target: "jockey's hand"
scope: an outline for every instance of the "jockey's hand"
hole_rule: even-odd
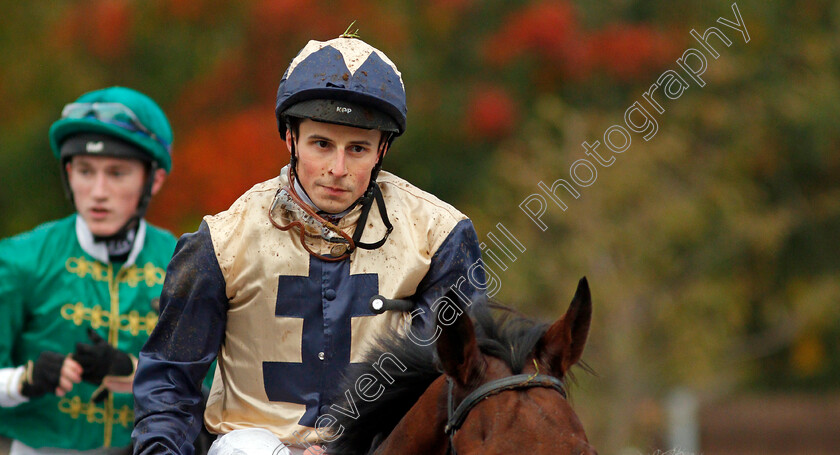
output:
[[[134,372],[134,363],[129,355],[113,347],[93,330],[88,328],[88,336],[94,344],[77,343],[73,357],[81,366],[83,370],[81,378],[85,381],[98,385],[102,384],[103,380],[106,376],[116,376],[120,377],[129,376]]]
[[[80,382],[82,367],[72,359],[56,352],[45,351],[40,354],[37,360],[28,364],[21,385],[21,394],[28,398],[35,398],[50,393],[54,393],[58,396],[63,396],[73,388],[73,384]]]

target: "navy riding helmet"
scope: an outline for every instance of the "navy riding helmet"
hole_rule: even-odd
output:
[[[405,132],[407,111],[405,90],[400,73],[392,61],[382,52],[357,38],[340,37],[324,42],[311,40],[292,61],[282,77],[278,88],[275,111],[279,132],[285,137],[287,117],[306,118],[350,126],[378,130],[390,133],[392,138]]]

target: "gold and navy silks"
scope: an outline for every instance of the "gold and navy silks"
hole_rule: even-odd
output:
[[[412,298],[423,311],[423,319],[433,316],[429,307],[480,258],[479,242],[471,221],[451,206],[390,173],[382,172],[378,180],[394,230],[383,247],[373,250],[357,249],[349,259],[331,263],[308,255],[295,232],[277,230],[269,221],[266,213],[278,188],[286,183],[283,175],[255,186],[235,202],[228,211],[205,218],[197,232],[181,237],[167,272],[160,323],[141,353],[135,384],[137,402],[136,453],[156,453],[163,446],[173,453],[186,453],[188,441],[198,432],[202,421],[196,385],[216,356],[219,360],[204,420],[211,432],[224,433],[241,428],[259,427],[268,429],[286,443],[320,440],[312,429],[318,417],[328,412],[328,403],[345,368],[352,362],[358,362],[375,336],[388,328],[402,328],[408,314],[395,312],[373,315],[368,308],[368,298],[377,293],[389,298]],[[374,205],[363,237],[381,238],[384,228]],[[359,213],[358,207],[341,219],[338,225],[352,236]],[[459,288],[472,300],[480,299],[484,292],[464,281]],[[325,242],[320,246],[325,254],[331,246]]]

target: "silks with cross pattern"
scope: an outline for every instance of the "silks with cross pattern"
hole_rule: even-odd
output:
[[[266,209],[284,179],[278,178],[256,185],[227,211],[205,219],[197,233],[183,236],[169,269],[161,301],[162,313],[159,325],[141,354],[135,382],[137,453],[153,453],[157,442],[177,453],[200,427],[200,414],[194,383],[218,353],[218,366],[204,421],[212,432],[225,433],[238,428],[262,427],[270,430],[285,442],[296,443],[299,436],[312,443],[320,439],[311,426],[325,411],[326,403],[347,364],[358,361],[375,336],[392,327],[401,327],[407,315],[402,313],[370,314],[365,305],[375,292],[390,298],[414,298],[430,318],[429,306],[481,259],[478,240],[471,222],[453,207],[384,171],[378,180],[395,229],[384,246],[375,250],[357,250],[350,259],[331,264],[309,255],[294,234],[274,228],[266,218]],[[359,214],[356,209],[340,220],[340,227],[351,234]],[[483,290],[464,280],[459,289],[476,302]],[[383,228],[375,223],[366,227],[365,235],[378,236]],[[368,221],[380,218],[373,212]]]
[[[373,317],[368,304],[369,297],[378,293],[378,275],[371,273],[351,275],[348,261],[332,263],[310,257],[309,277],[279,276],[277,305],[275,315],[280,318],[292,318],[292,324],[297,325],[296,319],[302,319],[301,362],[287,362],[267,361],[263,363],[264,385],[268,399],[273,402],[286,402],[304,404],[307,410],[298,422],[302,426],[314,427],[318,415],[329,413],[327,400],[336,393],[332,386],[350,363],[351,326],[356,318]],[[322,295],[322,305],[313,304],[312,296]],[[319,392],[313,391],[313,383],[317,384]]]

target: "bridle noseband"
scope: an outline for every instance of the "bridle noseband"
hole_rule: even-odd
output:
[[[448,388],[447,410],[448,420],[444,432],[449,435],[450,443],[450,453],[457,455],[454,443],[454,437],[456,432],[462,425],[471,409],[484,399],[488,397],[505,391],[538,387],[555,389],[566,399],[566,394],[563,381],[555,377],[541,374],[518,374],[489,382],[479,387],[468,395],[454,410],[453,401],[454,381],[447,376]]]

